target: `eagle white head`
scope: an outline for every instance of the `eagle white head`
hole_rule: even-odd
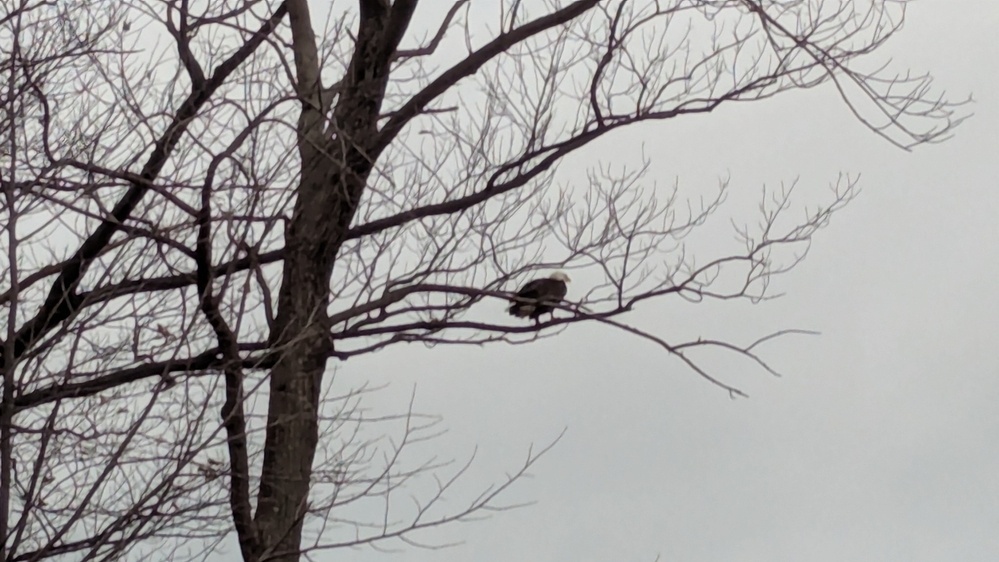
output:
[[[570,277],[565,273],[561,271],[556,271],[549,276],[550,279],[561,281],[567,283],[571,281]]]

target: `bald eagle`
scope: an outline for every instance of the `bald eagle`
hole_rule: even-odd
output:
[[[540,322],[539,317],[544,314],[554,315],[554,307],[561,303],[567,292],[567,284],[570,280],[569,276],[563,272],[557,271],[547,278],[535,279],[524,285],[516,294],[516,298],[508,309],[508,313],[516,317],[533,319],[536,323]]]

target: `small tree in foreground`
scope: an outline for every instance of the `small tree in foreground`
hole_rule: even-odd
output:
[[[0,9],[2,223],[0,459],[0,560],[117,559],[127,555],[184,560],[209,557],[227,535],[236,537],[244,561],[293,561],[308,551],[413,538],[415,532],[497,508],[496,497],[534,463],[535,453],[509,479],[462,503],[443,501],[464,469],[399,460],[409,445],[435,435],[434,420],[408,412],[389,419],[366,419],[358,404],[370,387],[341,390],[330,374],[337,364],[399,343],[453,344],[526,343],[579,322],[595,322],[650,340],[696,373],[733,394],[741,393],[688,354],[699,346],[740,354],[768,369],[755,348],[707,338],[680,343],[624,321],[621,315],[655,299],[765,299],[768,280],[798,264],[816,231],[855,194],[853,179],[838,179],[828,201],[801,217],[785,190],[765,196],[758,220],[736,230],[745,244],[734,252],[694,256],[684,242],[723,202],[727,187],[695,203],[646,183],[644,169],[630,170],[577,155],[636,123],[663,121],[804,88],[831,86],[868,129],[902,148],[943,139],[958,122],[954,105],[932,95],[928,76],[896,75],[867,58],[901,28],[904,2],[882,0],[728,0],[492,2],[420,5],[414,0],[358,0],[352,9],[301,0],[79,0],[64,2],[13,0]],[[479,303],[504,300],[525,280],[558,267],[577,277],[571,300],[540,326],[516,322]],[[423,496],[412,485],[430,474],[438,485]],[[585,172],[566,180],[558,175],[565,163]],[[416,506],[389,501],[399,494],[416,494]]]

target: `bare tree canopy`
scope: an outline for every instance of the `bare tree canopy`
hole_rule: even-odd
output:
[[[448,344],[527,343],[585,321],[647,339],[686,368],[736,396],[742,392],[694,360],[695,347],[736,354],[772,373],[756,347],[784,331],[742,344],[707,338],[680,342],[626,322],[624,314],[655,299],[756,300],[768,298],[769,280],[799,264],[817,230],[855,194],[856,178],[838,177],[824,202],[801,209],[788,187],[765,193],[755,216],[733,224],[742,247],[708,255],[690,250],[689,237],[726,202],[727,181],[709,198],[694,198],[654,185],[645,170],[594,159],[594,151],[634,124],[664,121],[819,85],[836,91],[861,124],[901,149],[945,139],[962,118],[957,104],[935,94],[928,76],[899,71],[871,56],[902,27],[905,2],[886,0],[455,1],[359,0],[349,8],[328,1],[14,0],[0,7],[2,241],[0,455],[0,560],[113,560],[150,554],[181,560],[210,558],[233,535],[246,562],[299,560],[304,551],[414,539],[419,531],[501,508],[495,499],[532,466],[537,450],[505,480],[477,496],[444,504],[464,466],[399,461],[407,448],[436,434],[436,421],[408,411],[390,419],[365,419],[358,406],[369,387],[336,393],[330,372],[338,363],[400,343]],[[573,273],[569,298],[539,325],[503,314],[522,283],[559,269]],[[388,501],[428,474],[437,486],[404,507]]]

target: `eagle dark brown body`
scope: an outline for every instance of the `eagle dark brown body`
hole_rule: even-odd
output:
[[[516,299],[508,309],[508,313],[516,317],[532,319],[539,323],[539,317],[545,314],[553,314],[555,306],[561,303],[567,293],[567,283],[571,280],[564,272],[555,272],[548,278],[536,279],[525,284],[516,295]]]

